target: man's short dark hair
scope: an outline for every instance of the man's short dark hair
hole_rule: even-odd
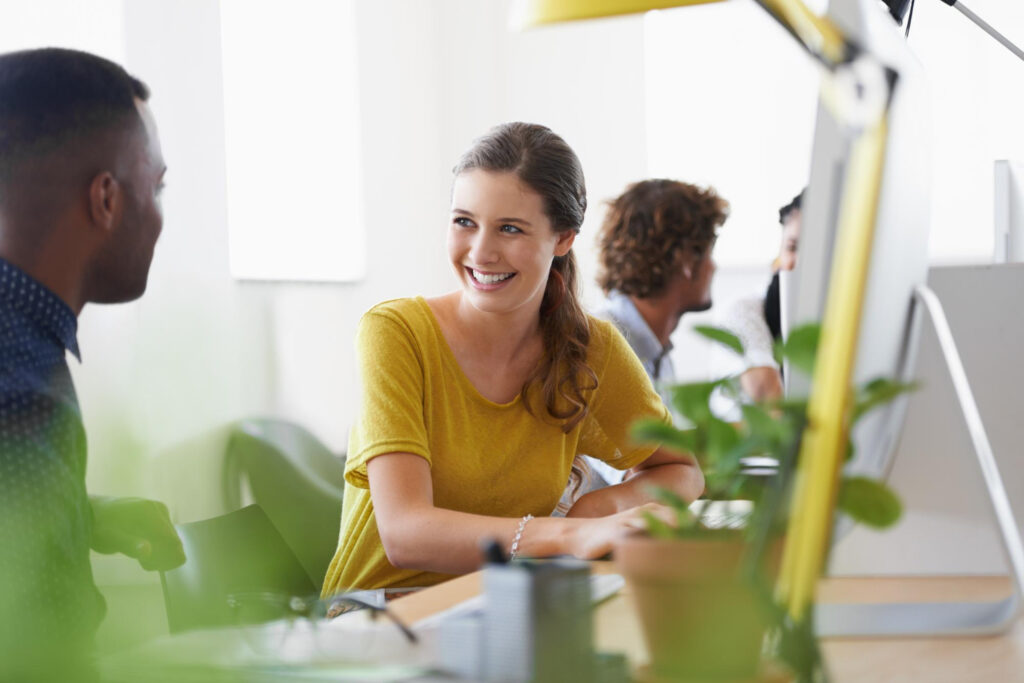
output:
[[[779,209],[779,223],[784,225],[791,213],[802,208],[802,201],[806,188],[794,197],[789,203]]]
[[[145,84],[130,75],[120,66],[106,59],[84,52],[55,47],[0,54],[0,200],[6,186],[17,177],[19,167],[26,161],[40,158],[72,144],[88,143],[91,135],[127,124],[142,125],[134,99],[148,100],[149,92]]]
[[[717,230],[728,217],[729,204],[712,189],[666,179],[644,180],[629,186],[623,194],[611,202],[599,237],[600,255],[598,283],[607,294],[611,289],[640,298],[651,298],[663,293],[671,280],[687,264],[694,264],[707,255],[717,237]]]

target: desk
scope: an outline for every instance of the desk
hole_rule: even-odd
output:
[[[823,640],[823,651],[832,676],[839,683],[890,681],[927,681],[931,683],[974,681],[1024,682],[1024,622],[1019,621],[1009,633],[996,637],[868,639],[840,638]],[[893,601],[989,600],[1010,594],[1010,581],[1004,577],[955,577],[951,578],[832,578],[823,580],[818,588],[821,602],[843,603]],[[619,594],[602,605],[595,615],[595,644],[598,650],[625,652],[634,668],[647,664],[648,656],[627,585]],[[481,575],[475,572],[390,603],[393,611],[408,622],[414,622],[480,593]],[[594,571],[604,573],[616,571],[612,562],[594,562]]]
[[[358,644],[347,643],[346,631],[367,634],[366,613],[355,612],[320,628],[331,647],[316,647],[316,634],[303,622],[287,628],[288,640],[274,635],[284,626],[278,622],[248,629],[220,629],[167,636],[106,660],[105,673],[112,681],[179,683],[184,680],[199,681],[309,680],[318,676],[339,680],[399,680],[416,673],[418,666],[432,661],[437,633],[422,633],[421,646],[409,647],[393,625],[381,620],[368,627],[377,631],[370,649],[378,651],[374,661],[390,663],[364,671],[358,666],[340,665]],[[998,637],[890,639],[826,639],[823,643],[824,654],[834,680],[840,683],[907,681],[934,683],[989,682],[1024,682],[1024,621],[1019,621],[1010,632]],[[839,578],[822,580],[818,591],[822,602],[992,600],[1009,594],[1009,579],[1001,577],[968,578]],[[595,615],[596,649],[627,654],[634,669],[647,663],[648,655],[627,587],[600,606]],[[473,573],[391,602],[390,609],[407,623],[414,623],[481,592],[481,573]],[[252,647],[251,637],[269,637],[274,644],[262,653]],[[607,573],[616,571],[612,562],[597,562],[592,564],[594,572]]]

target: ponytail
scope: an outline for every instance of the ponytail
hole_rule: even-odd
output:
[[[590,412],[583,392],[595,389],[598,383],[597,375],[587,363],[587,351],[590,339],[590,330],[588,320],[579,300],[576,258],[571,250],[565,256],[557,257],[553,261],[541,307],[540,325],[544,350],[543,359],[535,374],[528,379],[522,390],[524,404],[529,409],[528,393],[532,385],[538,385],[544,407],[550,416],[563,422],[562,430],[567,433],[577,426]]]

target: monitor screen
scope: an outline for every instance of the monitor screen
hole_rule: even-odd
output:
[[[861,383],[879,376],[911,378],[916,345],[910,317],[914,287],[927,281],[930,167],[929,95],[921,66],[910,51],[898,27],[880,3],[865,0],[832,3],[828,16],[845,30],[851,39],[898,73],[889,116],[888,139],[869,269],[863,304],[853,383]],[[784,291],[786,325],[822,321],[839,217],[843,211],[842,194],[856,130],[834,116],[823,95],[819,104],[812,156],[811,175],[803,206],[803,227],[798,264]],[[856,453],[847,470],[882,476],[888,471],[906,409],[905,397],[874,411],[859,422],[852,436]],[[807,394],[810,380],[793,371],[786,374],[787,392],[796,395]]]

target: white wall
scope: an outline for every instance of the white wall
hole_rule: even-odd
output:
[[[918,0],[908,42],[927,71],[932,91],[933,217],[929,254],[932,262],[946,264],[991,263],[993,254],[993,224],[994,161],[998,159],[1024,159],[1024,63],[957,11],[941,2]],[[963,3],[1016,44],[1024,48],[1024,3],[1004,0],[973,0]]]
[[[199,513],[214,509],[206,493],[218,470],[211,452],[221,449],[224,424],[239,417],[272,409],[276,393],[268,293],[242,287],[228,277],[224,187],[223,125],[216,4],[201,0],[124,4],[125,66],[148,82],[168,168],[164,228],[151,271],[148,292],[140,301],[120,306],[87,306],[80,320],[80,340],[84,363],[73,369],[91,446],[87,481],[91,491],[122,494],[152,491],[166,498],[166,472],[152,468],[159,455],[187,441],[190,447],[180,453],[181,471],[190,473],[188,485],[172,503],[195,502]]]

